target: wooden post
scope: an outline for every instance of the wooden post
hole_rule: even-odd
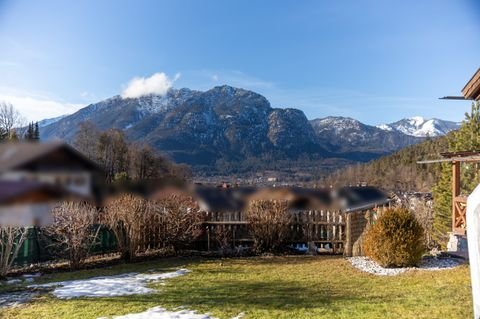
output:
[[[351,226],[352,220],[352,216],[349,212],[348,214],[347,212],[345,220],[346,221],[345,225],[346,229],[345,230],[346,234],[344,244],[344,254],[347,258],[352,256],[352,244],[353,246],[352,239],[352,224]]]
[[[233,228],[233,248],[237,247],[236,246],[236,233],[237,225],[232,226]]]
[[[452,164],[452,232],[456,233],[456,207],[455,198],[460,195],[460,162],[457,162],[453,161]]]
[[[211,227],[207,226],[207,251],[210,251],[210,228]]]

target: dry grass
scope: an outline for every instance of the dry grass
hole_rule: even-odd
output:
[[[150,307],[161,305],[171,309],[182,305],[203,313],[209,312],[220,318],[230,318],[241,312],[246,312],[245,318],[410,318],[467,318],[472,316],[472,306],[468,266],[436,272],[420,271],[409,272],[395,277],[378,277],[357,271],[345,259],[338,257],[275,257],[214,260],[196,259],[167,259],[159,261],[116,266],[102,269],[56,274],[42,281],[52,281],[112,274],[133,271],[144,271],[154,269],[163,271],[178,267],[186,267],[193,271],[189,274],[167,281],[167,286],[155,285],[159,293],[147,295],[110,298],[59,300],[51,296],[45,296],[22,308],[3,310],[3,318],[95,318],[143,311]]]

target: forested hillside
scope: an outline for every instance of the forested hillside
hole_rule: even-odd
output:
[[[435,159],[441,157],[440,153],[445,152],[474,151],[480,151],[480,103],[473,103],[470,112],[465,114],[465,119],[459,129],[441,137],[430,139],[416,145],[410,146],[392,154],[367,163],[347,167],[337,171],[321,181],[325,185],[339,185],[365,183],[378,186],[387,191],[409,191],[432,192],[434,201],[434,214],[433,235],[435,241],[443,246],[447,243],[448,233],[451,229],[451,167],[449,163],[417,164],[417,161],[425,159]],[[461,194],[466,195],[470,194],[480,181],[480,163],[462,163],[461,168]]]
[[[366,183],[378,186],[387,191],[431,191],[433,186],[438,179],[441,173],[441,168],[440,164],[417,164],[418,160],[439,158],[441,152],[447,151],[448,147],[448,139],[453,132],[445,136],[434,138],[430,138],[416,145],[410,146],[392,154],[367,163],[350,166],[338,170],[333,173],[320,182],[323,184],[338,186],[351,184]]]

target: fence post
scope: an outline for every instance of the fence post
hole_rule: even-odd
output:
[[[211,227],[207,226],[207,251],[210,251],[210,228]]]
[[[346,213],[345,218],[345,237],[344,254],[347,258],[352,256],[352,244],[351,224],[351,220],[352,218],[350,213]]]

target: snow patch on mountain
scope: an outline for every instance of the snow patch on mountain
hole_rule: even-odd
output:
[[[38,126],[41,128],[57,122],[69,115],[68,114],[64,114],[66,115],[63,115],[56,117],[42,120],[38,122]]]
[[[140,97],[136,99],[138,106],[138,110],[143,113],[157,113],[162,111],[166,111],[174,108],[179,105],[184,103],[199,92],[185,88],[179,89],[172,89],[174,88],[168,90],[167,94],[161,95],[153,94]]]
[[[445,135],[451,131],[460,128],[460,123],[432,118],[433,119],[426,119],[420,116],[416,116],[414,117],[406,118],[396,122],[388,124],[383,124],[376,126],[379,128],[386,131],[395,131],[400,132],[407,135],[418,137],[425,137],[429,136],[433,137]]]
[[[333,116],[329,116],[329,117],[317,119],[311,121],[312,126],[320,132],[324,130],[328,130],[333,128],[335,131],[339,132],[350,129],[360,129],[363,124],[359,121],[352,118],[346,117]]]
[[[383,130],[386,131],[393,131],[394,129],[388,125],[386,124],[382,124],[377,126],[378,128]]]

